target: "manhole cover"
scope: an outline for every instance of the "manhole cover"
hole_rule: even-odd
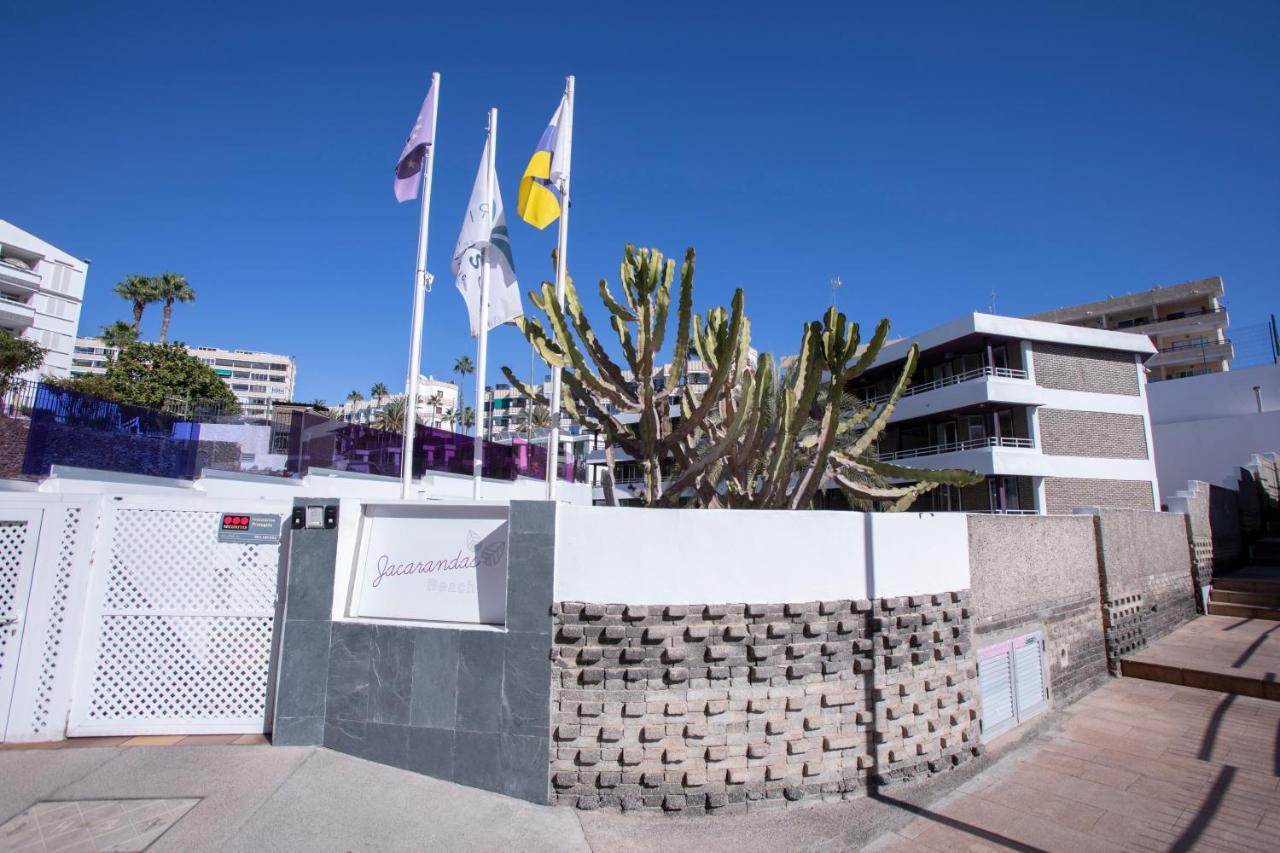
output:
[[[194,798],[179,799],[146,799],[51,801],[39,802],[0,826],[0,851],[19,851],[35,853],[58,851],[144,851],[200,801]]]

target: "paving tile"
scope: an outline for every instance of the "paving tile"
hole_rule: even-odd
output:
[[[131,737],[121,745],[126,746],[170,746],[178,744],[186,736],[180,735],[146,735]]]

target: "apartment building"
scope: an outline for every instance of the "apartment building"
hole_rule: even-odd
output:
[[[984,482],[964,488],[942,487],[921,497],[916,510],[1038,514],[1071,512],[1077,505],[1158,509],[1158,491],[1144,365],[1157,349],[1147,337],[1122,332],[976,313],[885,347],[874,364],[850,389],[871,403],[883,403],[913,342],[921,351],[913,381],[896,407],[875,449],[881,460],[916,468],[961,468],[985,474]]]
[[[211,367],[234,394],[244,414],[251,417],[265,417],[276,404],[292,400],[296,382],[296,364],[291,356],[248,350],[232,350],[203,346],[187,346],[189,353]],[[107,364],[119,351],[115,348],[106,346],[100,338],[84,337],[77,339],[71,361],[71,375],[105,374]]]
[[[1130,332],[1149,336],[1157,351],[1146,363],[1149,381],[1156,381],[1226,371],[1235,353],[1227,336],[1228,316],[1220,301],[1224,294],[1224,283],[1220,276],[1170,286],[1153,287],[1149,290],[1032,315],[1026,319],[1093,328]]]
[[[455,428],[458,404],[459,390],[455,383],[430,376],[419,375],[417,413],[419,422],[434,428],[451,430]],[[406,393],[398,393],[378,398],[368,398],[354,401],[348,400],[332,408],[335,419],[355,424],[373,424],[389,402],[406,398]]]
[[[15,336],[35,342],[47,351],[43,365],[22,377],[34,381],[44,375],[63,377],[71,375],[72,352],[77,334],[89,262],[73,256],[5,220],[0,219],[0,328]]]

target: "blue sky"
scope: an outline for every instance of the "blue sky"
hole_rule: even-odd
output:
[[[433,70],[443,74],[429,266],[437,280],[428,305],[422,371],[446,376],[456,356],[475,352],[448,265],[483,145],[486,108],[500,109],[499,175],[508,207],[518,274],[527,289],[548,275],[555,228],[539,233],[513,216],[518,178],[571,72],[578,77],[570,268],[580,286],[616,276],[626,241],[679,253],[698,248],[697,308],[727,303],[734,287],[745,287],[756,347],[786,353],[829,300],[829,279],[841,276],[840,306],[867,326],[888,315],[897,335],[916,332],[989,304],[1014,315],[1215,274],[1225,276],[1233,324],[1261,322],[1276,309],[1280,263],[1280,5],[1275,2],[1006,4],[734,4],[320,3],[20,3],[7,10],[0,68],[6,114],[0,139],[0,215],[92,262],[81,329],[88,332],[129,312],[110,288],[127,273],[183,272],[199,292],[197,303],[176,310],[172,335],[189,343],[283,351],[299,360],[298,398],[337,401],[349,390],[404,383],[417,209],[394,201],[391,172]],[[503,363],[528,371],[528,347],[513,328],[491,334],[491,383]],[[160,310],[150,310],[144,332],[156,334]]]

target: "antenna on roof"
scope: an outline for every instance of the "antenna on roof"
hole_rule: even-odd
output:
[[[996,314],[996,307],[997,291],[993,288],[990,292],[990,299],[988,313],[992,314]]]
[[[836,308],[836,291],[841,287],[843,283],[840,277],[836,276],[830,280],[830,284],[832,295],[832,307]]]

